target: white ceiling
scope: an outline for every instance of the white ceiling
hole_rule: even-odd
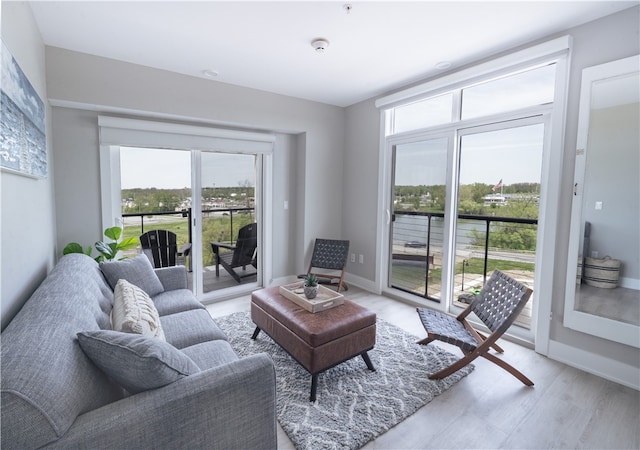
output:
[[[491,55],[639,4],[639,2],[597,1],[482,1],[365,2],[357,1],[275,2],[149,1],[135,2],[55,1],[29,2],[45,44],[203,78],[203,70],[210,69],[219,73],[213,80],[340,106],[347,106],[439,73],[435,64],[450,60],[452,69]],[[325,53],[315,53],[310,41],[320,37],[331,43]],[[353,6],[349,13],[343,8],[346,2]]]

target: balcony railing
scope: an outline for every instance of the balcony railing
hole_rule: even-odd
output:
[[[216,241],[233,245],[240,228],[247,223],[255,221],[254,207],[236,207],[234,208],[219,208],[202,210],[203,248],[203,261],[205,266],[213,264],[213,257],[210,246],[210,241]],[[174,232],[177,236],[177,244],[178,248],[187,243],[191,244],[193,240],[191,222],[192,224],[192,208],[179,211],[169,211],[137,213],[123,213],[123,237],[137,237],[147,231],[157,229],[164,229]]]
[[[513,274],[526,284],[532,285],[535,268],[535,246],[538,220],[534,219],[463,214],[459,214],[456,231],[454,301],[464,292],[473,292],[483,286],[489,274],[496,268]],[[395,288],[432,300],[440,301],[444,235],[444,213],[404,211],[396,211],[394,216],[393,231],[391,284]]]

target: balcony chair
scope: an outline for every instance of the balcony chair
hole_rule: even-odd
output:
[[[178,262],[179,257],[183,257],[186,266],[186,258],[190,255],[191,243],[184,244],[180,250],[177,249],[177,238],[175,233],[167,230],[152,230],[142,234],[139,238],[142,246],[142,252],[146,255],[156,268],[175,266]]]
[[[447,367],[429,376],[430,379],[441,379],[455,372],[481,356],[496,364],[517,378],[527,386],[533,386],[533,382],[512,366],[489,352],[490,347],[502,354],[504,350],[495,343],[511,325],[521,312],[532,293],[531,289],[496,269],[481,291],[467,308],[456,317],[425,308],[416,308],[428,336],[417,343],[426,345],[435,340],[443,341],[460,347],[465,356]],[[487,336],[475,330],[465,318],[472,312],[486,325],[490,332]]]
[[[319,283],[330,285],[337,287],[337,293],[342,289],[348,290],[348,285],[344,282],[345,268],[348,256],[350,241],[344,240],[316,239],[309,268],[306,274],[298,275],[298,278],[303,278],[310,274],[317,275]]]
[[[257,224],[253,223],[244,226],[239,230],[237,240],[235,246],[217,242],[211,242],[212,250],[214,254],[216,267],[216,277],[219,277],[219,266],[222,265],[227,272],[240,284],[243,278],[254,275],[254,272],[239,274],[235,269],[241,267],[245,272],[246,266],[251,265],[257,269],[256,251],[257,247]]]

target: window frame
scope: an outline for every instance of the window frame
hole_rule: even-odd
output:
[[[258,253],[262,276],[257,278],[259,283],[272,279],[272,266],[268,255],[272,255],[272,189],[273,153],[276,139],[274,134],[203,126],[187,125],[175,123],[113,117],[100,115],[98,119],[100,155],[100,174],[102,218],[103,229],[113,226],[122,226],[121,208],[120,163],[120,147],[142,147],[159,149],[173,149],[191,152],[192,187],[200,188],[200,177],[199,164],[201,152],[241,153],[257,155],[256,187],[260,186],[261,195],[256,196],[256,217],[261,225],[258,235],[258,244],[261,249]],[[203,294],[201,281],[194,280],[194,293],[202,302],[211,302],[233,295],[245,294],[248,285],[229,288],[219,295],[214,292]],[[195,230],[193,245],[200,249],[201,220],[194,218],[194,223],[189,225]],[[199,258],[195,258],[194,274],[199,278],[202,271]],[[200,196],[194,196],[193,208],[201,211]]]
[[[534,309],[534,322],[532,328],[535,350],[542,354],[548,354],[552,290],[556,248],[557,227],[553,218],[557,216],[561,191],[561,171],[563,155],[568,88],[569,66],[572,38],[568,35],[485,62],[380,98],[374,102],[380,110],[379,187],[378,222],[378,242],[387,242],[389,234],[390,212],[390,153],[394,143],[438,131],[453,130],[455,137],[454,155],[458,155],[459,147],[458,131],[501,121],[537,116],[543,116],[546,128],[542,166],[542,179],[545,194],[541,198],[538,231],[539,253],[536,260],[539,275],[536,282]],[[456,120],[460,118],[462,88],[489,80],[550,63],[556,63],[556,72],[553,103],[529,107],[485,117],[454,121],[450,124],[393,134],[393,111],[395,107],[454,91],[454,111]],[[379,245],[376,256],[381,263],[375,284],[379,292],[394,296],[415,304],[412,299],[391,291],[384,285],[389,266],[387,245]],[[450,298],[440,304],[448,308]],[[449,201],[457,200],[450,196]]]

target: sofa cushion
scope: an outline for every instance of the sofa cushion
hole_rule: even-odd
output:
[[[153,297],[152,299],[157,310],[160,316],[168,315],[195,309],[205,309],[205,306],[199,301],[195,297],[191,291],[187,289],[177,289],[163,292]]]
[[[100,268],[112,289],[114,289],[119,279],[124,279],[144,290],[148,295],[152,297],[164,291],[164,288],[147,257],[141,254],[133,258],[115,261],[108,261],[100,263]]]
[[[82,349],[95,364],[116,382],[133,394],[150,389],[158,388],[200,371],[197,365],[186,355],[171,345],[159,339],[140,335],[107,330],[81,332],[77,334],[78,340]]]
[[[213,320],[206,309],[197,309],[164,316],[160,317],[167,342],[180,349],[204,342],[214,340],[228,340],[224,333]]]
[[[239,359],[229,343],[224,340],[215,340],[201,343],[181,349],[181,351],[195,362],[201,370],[206,370],[233,362]]]
[[[163,332],[158,313],[151,298],[141,289],[125,280],[122,279],[117,282],[114,292],[114,302],[112,312],[112,327],[114,331],[119,331],[144,335],[152,337],[156,337],[162,340],[166,340]]]

